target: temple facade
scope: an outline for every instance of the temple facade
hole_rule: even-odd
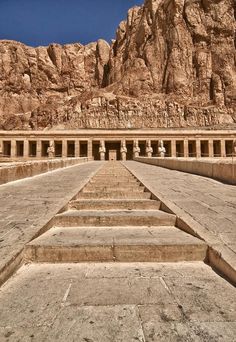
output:
[[[66,131],[0,131],[0,156],[2,160],[39,159],[45,158],[88,157],[95,160],[131,160],[135,157],[141,156],[154,157],[193,157],[197,158],[216,157],[231,157],[234,153],[236,145],[236,130],[186,130],[182,129],[170,130],[160,130],[156,129],[144,130],[88,130]]]

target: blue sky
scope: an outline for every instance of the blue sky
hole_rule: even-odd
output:
[[[52,42],[64,44],[67,43],[80,42],[83,44],[102,38],[108,41],[115,37],[116,29],[120,21],[126,18],[127,10],[135,5],[143,4],[144,0],[0,0],[0,39],[7,39],[16,40],[32,46],[47,45]]]

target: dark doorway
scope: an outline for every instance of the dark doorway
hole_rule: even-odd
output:
[[[214,157],[221,157],[221,141],[219,140],[214,140],[213,143],[213,147]]]
[[[206,139],[206,141],[201,141],[201,157],[209,157],[209,143]]]
[[[146,141],[139,141],[140,152],[140,156],[145,156],[146,154]]]
[[[166,150],[166,152],[165,156],[167,157],[171,157],[172,155],[171,145],[171,141],[164,141],[164,146]]]
[[[29,157],[36,157],[37,151],[37,142],[35,141],[29,141]]]
[[[22,141],[17,141],[16,144],[16,156],[19,157],[23,157],[24,153],[24,142]]]
[[[62,157],[62,141],[55,141],[55,157]]]
[[[153,157],[157,157],[158,155],[158,142],[156,141],[154,142],[152,142],[151,144],[153,151],[152,157],[153,155]]]
[[[192,140],[193,141],[189,141],[188,144],[188,152],[189,150],[188,156],[191,157],[196,157],[196,141]]]
[[[120,153],[121,143],[119,142],[106,142],[105,144],[106,150],[105,159],[108,160],[120,160],[121,158]]]
[[[6,157],[10,157],[11,155],[11,141],[4,141],[3,144],[3,156]]]
[[[99,142],[93,142],[92,152],[94,160],[100,160],[99,148],[100,144]]]
[[[87,157],[88,155],[88,143],[86,142],[80,142],[80,157]]]
[[[49,141],[42,141],[42,157],[47,157],[48,156],[48,152],[47,152],[49,145]]]
[[[231,157],[233,154],[233,141],[231,140],[227,140],[229,141],[225,141],[226,152],[226,156],[228,157]]]
[[[73,158],[74,156],[75,158],[75,142],[73,141],[67,141],[67,157]]]
[[[176,157],[184,157],[184,141],[176,141]]]
[[[128,160],[132,160],[133,158],[133,142],[131,141],[127,141],[126,144],[127,152],[126,159]]]

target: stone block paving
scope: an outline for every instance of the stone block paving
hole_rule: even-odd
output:
[[[5,208],[5,214],[11,216],[11,208],[15,219],[24,222],[21,239],[19,243],[15,237],[17,230],[6,230],[11,238],[9,242],[9,251],[16,252],[36,234],[39,228],[55,215],[51,223],[51,229],[26,245],[29,251],[43,250],[43,260],[39,259],[40,253],[34,253],[30,263],[24,264],[0,289],[0,342],[34,342],[48,341],[109,342],[174,342],[178,341],[199,342],[235,342],[236,330],[236,312],[235,289],[230,283],[216,274],[203,260],[206,253],[206,243],[175,228],[176,216],[162,211],[160,201],[150,200],[151,194],[138,184],[133,176],[127,177],[127,170],[120,170],[126,177],[121,184],[119,177],[114,177],[114,169],[105,173],[102,168],[94,178],[100,184],[103,180],[105,187],[102,192],[91,177],[104,163],[96,162],[58,171],[14,184],[9,189],[12,197],[8,199],[9,209]],[[127,166],[134,168],[133,172],[142,181],[148,184],[152,192],[166,200],[170,200],[164,175],[168,170],[161,170],[166,189],[165,191],[156,167],[150,173],[149,166],[145,171],[142,164],[127,162]],[[147,246],[156,246],[156,251],[161,251],[167,244],[175,246],[179,237],[186,255],[184,259],[171,261],[169,252],[165,263],[147,252]],[[90,253],[87,247],[92,246],[112,246],[112,254],[110,260],[103,262],[101,258]],[[34,209],[37,197],[32,194],[32,208],[28,211],[22,198],[31,203],[30,192],[25,193],[23,183],[38,192],[40,197],[39,205]],[[196,245],[204,248],[201,258],[191,252],[194,258],[187,259],[186,249],[188,240],[196,253]],[[181,193],[181,187],[175,187],[169,180],[170,190],[175,204]],[[129,196],[121,196],[119,189],[124,187],[123,182],[127,182],[128,177],[130,184],[125,191]],[[117,256],[116,249],[122,251],[127,244],[128,248],[121,259]],[[196,202],[195,213],[198,214],[201,203],[193,196],[192,201]],[[75,247],[76,259],[72,261],[72,254],[66,247]],[[125,227],[118,227],[124,215],[126,215]],[[148,199],[144,195],[141,208],[139,194],[149,194]],[[168,222],[168,226],[160,226],[163,216]],[[137,245],[139,249],[134,253],[129,253],[133,245]],[[145,253],[140,254],[142,262],[138,262],[140,247]],[[85,258],[80,260],[80,244]],[[109,215],[106,210],[110,212],[111,220],[103,227]],[[19,183],[22,194],[14,189]],[[88,199],[85,195],[92,191],[93,197]],[[93,227],[88,226],[87,218],[91,220]],[[108,184],[109,177],[112,184],[110,190]],[[112,189],[118,180],[117,190]],[[64,205],[66,209],[57,214]],[[186,191],[193,191],[190,185]],[[146,227],[141,226],[145,219]],[[90,179],[85,188],[82,186]],[[47,245],[50,249],[46,256]],[[181,250],[177,247],[178,257]],[[214,199],[220,208],[220,202]],[[151,205],[148,211],[147,202]],[[117,192],[120,198],[115,198]],[[11,205],[11,198],[15,200]]]
[[[90,162],[82,165],[78,165],[50,172],[30,178],[13,182],[0,186],[0,273],[7,263],[11,261],[23,248],[25,244],[31,240],[39,231],[72,197],[76,195],[79,190],[87,183],[90,178],[101,166],[102,162]]]
[[[205,230],[206,234],[202,237],[211,245],[217,247],[219,251],[227,253],[232,264],[236,270],[236,187],[232,185],[228,185],[205,177],[167,169],[151,165],[144,164],[128,160],[125,164],[134,174],[137,177],[158,197],[165,202],[172,202],[179,208],[201,225]]]
[[[32,264],[23,266],[0,290],[0,334],[0,341],[11,342],[45,341],[112,342],[174,342],[178,341],[199,342],[235,342],[236,330],[236,313],[235,290],[231,285],[217,275],[206,265],[201,262],[186,262],[184,263],[92,263],[70,264]]]

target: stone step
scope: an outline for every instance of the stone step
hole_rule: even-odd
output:
[[[80,192],[77,196],[77,199],[135,199],[133,200],[140,199],[150,199],[152,195],[150,192],[138,192],[132,191],[126,192],[128,191],[121,191],[117,190],[112,192],[111,192],[93,193],[89,192],[89,193]]]
[[[121,178],[128,179],[126,178],[131,179],[137,179],[131,174],[121,174],[123,175],[115,173],[113,174],[101,174],[97,173],[93,178],[99,178],[99,179],[107,177],[108,178]]]
[[[86,193],[103,192],[113,192],[117,191],[117,187],[112,186],[114,185],[109,185],[109,183],[105,186],[104,184],[103,186],[97,185],[88,185],[86,186],[82,189],[82,193]],[[145,188],[144,186],[138,185],[134,185],[136,186],[130,185],[132,186],[127,185],[126,187],[119,187],[119,191],[128,192],[132,191],[139,192],[144,192]]]
[[[174,227],[108,227],[102,227],[74,228],[68,227],[66,228],[54,227],[40,237],[28,244],[25,248],[25,257],[26,261],[43,262],[83,262],[87,261],[102,262],[108,261],[127,262],[167,262],[196,261],[205,260],[207,252],[207,245],[200,240]]]
[[[123,177],[125,176],[130,177],[133,175],[128,171],[121,171],[113,170],[109,171],[111,170],[107,171],[99,172],[95,175],[98,176],[98,175],[101,176],[111,176],[116,175],[117,177],[119,176],[123,176]]]
[[[138,187],[143,185],[139,182],[126,182],[108,181],[100,182],[94,181],[96,182],[88,182],[86,186],[96,187],[101,188],[105,186],[109,186],[117,188],[126,188],[127,186],[130,187]]]
[[[128,184],[141,184],[141,182],[135,179],[125,179],[125,178],[121,180],[119,179],[110,179],[104,178],[100,180],[97,179],[97,180],[93,178],[94,179],[90,180],[88,184],[96,184],[103,185],[109,183],[109,184],[113,184],[119,186],[125,185]]]
[[[110,178],[104,177],[100,179],[98,179],[94,178],[90,180],[91,181],[87,184],[101,184],[101,185],[109,183],[110,184],[120,184],[122,187],[122,184],[141,184],[141,182],[140,182],[135,179],[131,179],[123,178],[124,179],[116,178]]]
[[[100,210],[102,211],[97,210],[93,211],[87,210],[69,210],[60,214],[59,214],[54,217],[52,225],[60,227],[65,226],[71,227],[78,226],[133,226],[159,226],[170,225],[174,226],[176,222],[176,216],[159,210]]]
[[[69,208],[73,209],[82,210],[107,210],[114,209],[139,210],[137,209],[143,210],[147,209],[151,210],[152,209],[156,209],[156,210],[160,209],[160,201],[152,200],[125,200],[127,199],[119,200],[120,199],[115,200],[111,199],[112,200],[101,200],[97,199],[99,200],[79,200],[71,201],[69,204]]]

